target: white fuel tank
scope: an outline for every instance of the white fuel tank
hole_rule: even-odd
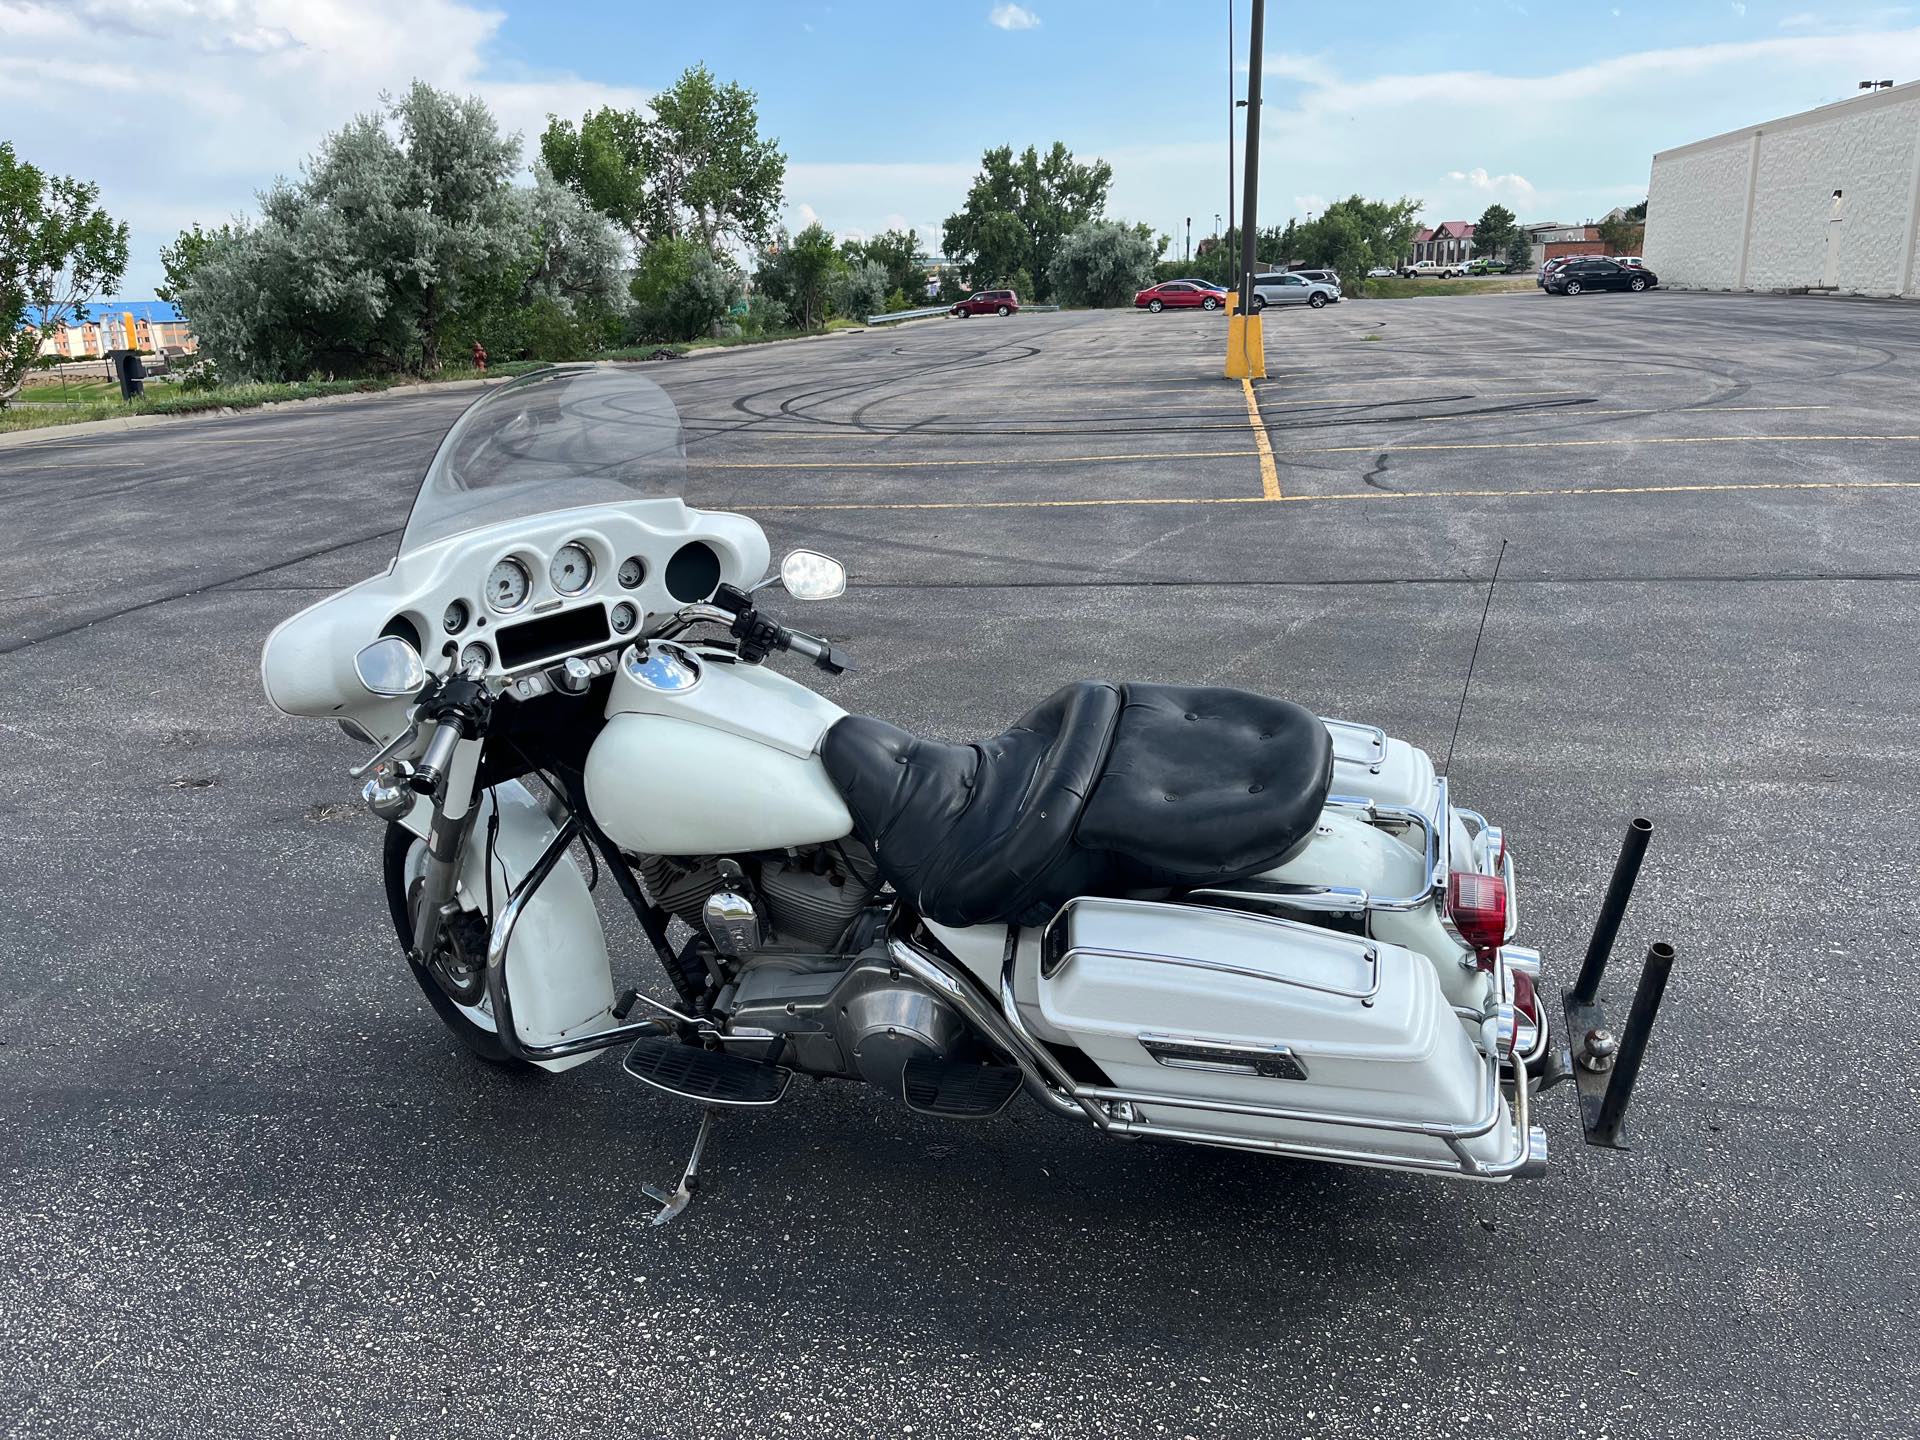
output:
[[[669,642],[654,642],[625,651],[608,702],[609,721],[589,752],[584,778],[589,803],[600,826],[628,852],[674,855],[724,854],[826,843],[849,835],[852,819],[819,758],[819,742],[843,710],[777,672],[709,657]]]

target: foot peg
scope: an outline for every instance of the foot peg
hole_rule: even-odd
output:
[[[780,1101],[793,1075],[790,1069],[731,1054],[699,1048],[670,1037],[647,1037],[637,1040],[624,1058],[623,1069],[631,1076],[662,1091],[707,1105],[768,1106]]]
[[[1017,1068],[945,1061],[928,1056],[916,1056],[908,1061],[903,1071],[903,1097],[907,1106],[918,1113],[947,1118],[986,1118],[1000,1113],[1022,1086],[1022,1074]]]

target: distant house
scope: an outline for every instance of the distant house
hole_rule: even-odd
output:
[[[99,357],[114,349],[177,350],[192,354],[198,347],[187,320],[170,304],[156,300],[113,300],[95,302],[87,307],[85,320],[57,317],[49,325],[43,312],[30,311],[27,326],[41,335],[40,354],[68,359]]]
[[[1412,242],[1409,264],[1462,264],[1473,258],[1473,239],[1475,224],[1463,221],[1446,221],[1437,226],[1419,231]]]

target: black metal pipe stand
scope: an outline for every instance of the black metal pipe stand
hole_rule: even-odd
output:
[[[1627,830],[1579,976],[1563,997],[1567,1039],[1573,1054],[1573,1072],[1580,1098],[1584,1133],[1589,1144],[1625,1150],[1624,1122],[1674,960],[1672,946],[1658,941],[1648,951],[1622,1034],[1616,1034],[1608,1023],[1598,994],[1653,831],[1651,821],[1637,817]]]

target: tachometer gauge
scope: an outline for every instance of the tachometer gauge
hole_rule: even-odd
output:
[[[456,599],[450,602],[445,609],[442,622],[444,631],[449,635],[456,635],[466,628],[470,618],[468,608],[464,601]]]
[[[593,562],[590,554],[583,544],[575,542],[562,546],[554,555],[550,564],[549,575],[554,591],[562,595],[578,594],[587,587],[593,577]]]
[[[519,560],[508,558],[500,561],[490,571],[487,579],[486,596],[489,605],[498,612],[507,613],[518,609],[525,604],[530,594],[531,578],[525,566]]]
[[[476,665],[484,670],[490,666],[492,658],[490,650],[486,644],[477,641],[467,644],[459,655],[460,666],[463,671]]]
[[[644,561],[638,556],[629,557],[620,564],[617,573],[617,580],[621,587],[628,589],[637,588],[644,580],[646,571]]]

